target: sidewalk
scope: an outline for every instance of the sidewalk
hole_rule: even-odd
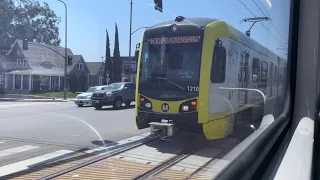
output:
[[[23,102],[66,102],[73,101],[73,99],[68,99],[66,100],[59,98],[54,99],[45,97],[33,96],[28,95],[10,94],[6,94],[4,95],[0,95],[0,102],[2,101],[6,101]]]
[[[9,101],[14,102],[69,102],[74,100],[69,99],[71,100],[58,99],[52,100],[54,99],[27,99],[11,98],[0,98],[0,102],[2,101],[11,102]]]

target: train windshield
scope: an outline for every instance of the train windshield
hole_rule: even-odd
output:
[[[179,38],[171,38],[154,38],[146,39],[142,47],[142,55],[140,67],[140,87],[143,91],[145,83],[147,89],[157,90],[160,88],[163,90],[182,91],[188,94],[193,94],[198,91],[199,82],[201,51],[200,36],[187,36],[180,38],[180,43],[179,43]],[[172,42],[178,42],[178,43],[170,43]]]

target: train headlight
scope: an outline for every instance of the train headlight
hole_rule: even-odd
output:
[[[189,111],[189,106],[184,105],[182,108],[183,111]]]
[[[180,105],[179,110],[180,113],[191,112],[196,112],[197,110],[197,99],[194,99],[186,101]]]
[[[147,108],[151,108],[152,104],[151,106],[151,103],[146,103],[145,106]]]
[[[152,109],[152,103],[146,98],[142,96],[140,96],[140,101],[139,102],[140,104],[138,105],[144,108],[146,108],[150,110]]]

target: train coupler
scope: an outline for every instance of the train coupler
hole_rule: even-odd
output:
[[[150,124],[149,122],[150,128],[150,133],[153,134],[158,134],[162,133],[167,135],[165,136],[169,136],[169,137],[174,135],[176,130],[177,129],[173,126],[175,125],[171,123],[157,122],[151,122]]]

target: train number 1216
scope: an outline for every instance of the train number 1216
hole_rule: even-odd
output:
[[[199,87],[197,86],[187,86],[187,90],[191,92],[195,92],[199,91]]]

